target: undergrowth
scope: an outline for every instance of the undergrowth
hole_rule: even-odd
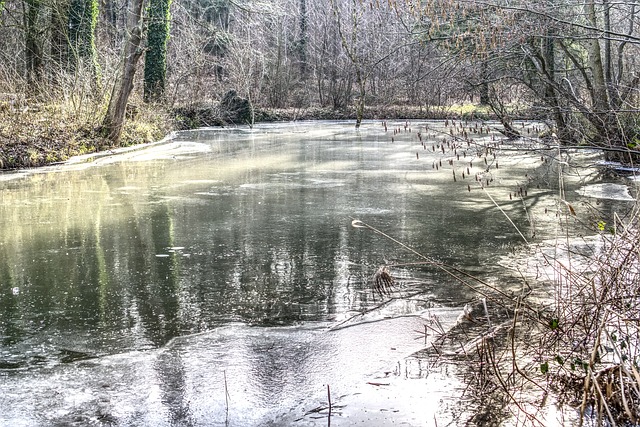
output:
[[[531,259],[526,270],[517,269],[521,282],[521,292],[503,291],[457,269],[436,262],[373,227],[354,219],[353,226],[368,229],[407,249],[425,262],[443,270],[461,284],[473,289],[479,301],[466,307],[457,326],[449,331],[435,331],[429,353],[436,363],[467,367],[465,377],[468,388],[464,394],[469,403],[469,423],[475,425],[608,425],[639,425],[640,417],[640,206],[637,201],[625,216],[615,215],[612,224],[592,220],[595,214],[588,218],[595,235],[587,239],[568,235],[567,222],[577,220],[575,210],[565,201],[560,190],[558,220],[562,223],[555,241],[525,246],[521,257]],[[389,295],[393,278],[380,279],[390,274],[385,265],[374,276],[374,291]]]
[[[0,106],[3,112],[0,116],[0,169],[13,169],[42,166],[65,161],[71,157],[114,148],[161,140],[171,129],[170,121],[168,115],[163,109],[140,102],[130,109],[119,145],[115,146],[103,136],[100,127],[105,107],[104,103],[85,102],[79,105],[68,98],[60,97],[43,100],[25,100],[17,104],[4,101]]]

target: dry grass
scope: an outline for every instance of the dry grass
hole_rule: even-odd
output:
[[[112,148],[112,143],[100,134],[100,123],[104,109],[102,105],[87,102],[80,108],[62,99],[54,100],[50,99],[43,102],[27,102],[22,106],[16,107],[9,105],[4,105],[4,113],[0,117],[0,169],[12,169],[41,166],[64,161],[73,156],[85,154]],[[126,120],[121,141],[122,146],[132,145],[161,139],[169,130],[167,115],[158,110],[140,103],[140,107],[133,109],[132,115]]]
[[[573,260],[570,265],[566,260],[547,260],[557,276],[555,314],[549,326],[550,331],[542,336],[541,345],[549,350],[547,354],[542,354],[552,376],[554,387],[569,400],[574,399],[578,402],[582,417],[593,416],[598,425],[602,425],[605,419],[613,425],[627,422],[640,423],[640,376],[637,371],[640,364],[640,236],[639,210],[637,205],[624,221],[618,218],[612,229],[601,231],[601,248],[593,248],[594,255],[572,253]],[[585,266],[578,269],[574,265]]]

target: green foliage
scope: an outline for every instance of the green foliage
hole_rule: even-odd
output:
[[[575,357],[574,361],[570,364],[570,366],[571,370],[575,371],[577,367],[578,368],[581,369],[586,372],[587,372],[589,367],[589,363],[588,363],[579,357]]]
[[[148,9],[148,30],[147,41],[148,45],[145,57],[144,80],[144,98],[146,102],[161,100],[164,95],[166,76],[166,65],[167,42],[169,38],[170,28],[170,8],[171,0],[151,0]]]
[[[546,374],[547,373],[549,369],[549,365],[546,361],[540,365],[540,369],[542,374]]]
[[[68,52],[71,55],[64,55],[73,67],[83,63],[88,66],[94,78],[95,83],[99,81],[100,68],[97,59],[97,51],[95,41],[96,28],[98,17],[98,0],[71,0],[68,4],[68,10],[61,1],[59,13],[68,13],[67,19],[68,21]],[[65,17],[57,18],[64,23]],[[56,37],[64,37],[63,33]]]

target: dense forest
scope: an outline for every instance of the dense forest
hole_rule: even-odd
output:
[[[0,169],[37,165],[63,160],[73,154],[158,139],[171,129],[282,118],[355,118],[358,126],[363,118],[398,116],[442,117],[473,112],[500,120],[507,136],[518,137],[510,123],[515,118],[543,119],[563,143],[603,147],[611,157],[631,162],[639,140],[638,100],[640,30],[636,24],[639,10],[636,0],[548,0],[536,2],[515,1],[399,0],[173,0],[0,0]],[[226,114],[221,107],[237,99],[249,106],[245,115]]]

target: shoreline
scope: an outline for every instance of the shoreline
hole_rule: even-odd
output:
[[[141,114],[128,120],[125,124],[125,135],[119,145],[115,146],[100,134],[99,126],[93,121],[84,123],[78,118],[59,111],[53,113],[40,106],[12,112],[0,118],[0,172],[7,172],[66,163],[74,157],[99,158],[100,154],[135,147],[141,148],[165,140],[178,131],[191,130],[204,127],[225,127],[241,124],[223,122],[217,109],[209,105],[175,108],[174,110],[151,114]],[[394,106],[367,106],[364,120],[445,120],[449,119],[488,120],[496,119],[484,107],[470,104],[442,107]],[[353,108],[341,110],[319,107],[272,109],[257,108],[254,112],[254,124],[297,121],[346,120],[355,120],[356,116]],[[525,119],[519,115],[514,115],[514,120]]]

